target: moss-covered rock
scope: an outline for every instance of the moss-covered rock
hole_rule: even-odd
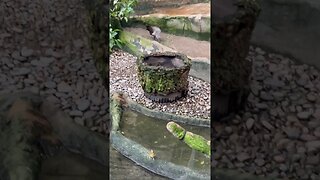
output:
[[[188,89],[188,76],[191,66],[191,61],[188,57],[184,55],[179,53],[169,52],[165,52],[161,53],[159,52],[157,53],[153,53],[146,55],[142,56],[137,60],[138,72],[138,78],[141,85],[144,91],[146,96],[152,100],[162,102],[170,102],[178,99],[187,95]]]
[[[201,136],[188,131],[187,131],[175,122],[169,122],[166,127],[168,131],[172,133],[173,135],[187,144],[188,146],[209,156],[211,155],[210,141],[207,140]]]

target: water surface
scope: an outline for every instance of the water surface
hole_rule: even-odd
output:
[[[162,160],[170,161],[175,164],[185,166],[191,169],[209,172],[210,170],[210,159],[203,154],[197,151],[193,150],[183,142],[174,137],[166,128],[166,124],[170,121],[152,118],[130,110],[125,110],[123,114],[122,120],[120,124],[120,128],[124,136],[131,139],[140,144],[146,148],[152,150],[156,153],[156,157]],[[187,124],[178,123],[188,131],[198,134],[209,140],[210,138],[210,129],[208,128],[186,125]]]

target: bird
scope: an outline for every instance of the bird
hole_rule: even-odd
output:
[[[147,25],[146,28],[149,32],[152,37],[153,35],[154,40],[159,41],[160,41],[160,36],[161,30],[160,28],[155,26],[151,26]]]

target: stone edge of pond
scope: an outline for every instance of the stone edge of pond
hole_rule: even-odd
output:
[[[162,112],[160,111],[154,110],[147,108],[140,104],[135,102],[132,100],[128,98],[127,100],[128,106],[131,109],[135,111],[150,117],[153,117],[158,119],[162,119],[168,121],[172,121],[185,124],[203,127],[210,127],[210,119],[206,119],[191,117],[184,116],[180,115],[176,115],[171,113]]]
[[[210,16],[203,16],[205,15],[198,16],[194,15],[186,16],[178,16],[158,15],[146,15],[142,16],[134,16],[130,18],[130,20],[126,26],[127,27],[142,26],[140,25],[146,24],[159,27],[161,31],[172,34],[180,36],[189,37],[198,40],[206,41],[210,41],[211,28],[210,25],[211,20]]]
[[[129,105],[128,106],[130,109],[130,105],[126,104],[127,103],[119,93],[112,94],[110,109],[112,124],[112,129],[110,135],[110,141],[112,146],[120,153],[134,162],[138,165],[156,174],[167,177],[173,179],[210,179],[210,175],[203,172],[195,171],[183,166],[176,165],[170,162],[165,161],[156,159],[151,159],[149,156],[149,150],[144,147],[138,143],[123,136],[119,131],[119,125],[123,111],[123,106]]]

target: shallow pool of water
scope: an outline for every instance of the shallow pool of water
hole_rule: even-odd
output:
[[[152,150],[156,153],[156,157],[162,160],[169,161],[175,164],[185,166],[195,170],[210,172],[210,159],[203,154],[197,151],[193,150],[187,145],[183,142],[174,137],[166,128],[166,125],[169,121],[153,118],[144,115],[130,110],[125,110],[120,125],[121,132],[123,132],[123,135],[129,138],[142,145],[146,148]],[[182,127],[189,131],[194,133],[200,135],[209,140],[210,138],[210,129],[201,127],[192,126],[179,123]]]

